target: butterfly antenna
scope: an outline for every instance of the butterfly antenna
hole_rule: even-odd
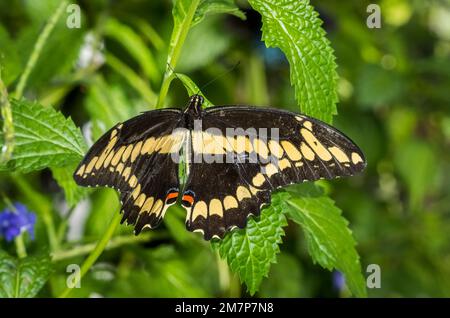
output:
[[[240,64],[240,61],[237,62],[237,63],[232,66],[232,67],[225,71],[221,74],[220,74],[216,77],[211,80],[205,84],[202,85],[199,89],[197,93],[197,94],[205,88],[217,80],[221,78],[235,70]]]

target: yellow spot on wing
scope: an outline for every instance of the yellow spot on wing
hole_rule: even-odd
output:
[[[259,173],[252,179],[252,181],[253,185],[257,187],[260,187],[265,181],[266,180],[263,174]]]
[[[109,153],[109,151],[113,148],[116,143],[118,139],[117,137],[113,137],[109,142],[105,149],[105,152],[108,153]]]
[[[146,199],[146,195],[143,193],[141,193],[135,201],[134,204],[135,205],[139,207],[141,207],[145,201]]]
[[[161,209],[163,205],[163,201],[160,199],[158,199],[153,206],[151,210],[151,213],[158,213]]]
[[[212,215],[216,214],[217,215],[221,217],[223,216],[223,209],[221,201],[217,199],[213,199],[210,201],[209,208],[209,214]]]
[[[274,164],[270,163],[269,164],[265,166],[264,170],[266,175],[269,177],[270,177],[278,172],[278,170],[276,166]]]
[[[132,153],[131,154],[131,162],[134,162],[139,154],[140,154],[141,148],[143,143],[144,142],[140,141],[134,146]]]
[[[247,188],[243,186],[239,186],[237,189],[236,194],[237,199],[240,201],[244,200],[246,198],[251,198],[251,194]]]
[[[141,152],[142,156],[144,154],[150,154],[153,152],[156,145],[156,141],[154,137],[149,137],[145,142],[142,147]]]
[[[313,127],[312,129],[312,123],[309,121],[305,121],[303,124],[303,126],[311,131],[312,131]]]
[[[141,186],[139,183],[133,191],[131,195],[133,199],[136,199],[140,193],[141,187]]]
[[[287,168],[291,167],[291,164],[288,159],[285,158],[285,159],[280,160],[278,163],[278,165],[281,171]]]
[[[153,197],[148,197],[144,203],[139,213],[144,213],[149,212],[153,205],[154,199]]]
[[[253,141],[253,146],[256,153],[261,157],[265,159],[268,157],[268,153],[269,151],[265,143],[265,142],[258,138],[255,138]]]
[[[359,154],[355,152],[353,152],[351,156],[351,157],[353,164],[356,164],[360,162],[363,162],[363,160]]]
[[[106,168],[110,163],[114,155],[114,151],[111,151],[106,158],[103,164],[103,167]]]
[[[78,170],[76,174],[77,175],[82,176],[84,174],[85,168],[85,164],[83,164]]]
[[[334,146],[327,149],[331,152],[331,153],[336,159],[338,161],[342,163],[343,162],[348,162],[350,161],[348,157],[345,153],[344,151],[337,147]]]
[[[114,156],[111,161],[111,164],[115,166],[116,165],[117,165],[125,149],[125,146],[121,146],[123,147],[120,147],[116,154]]]
[[[268,144],[271,154],[272,155],[280,159],[283,156],[284,152],[282,148],[278,142],[274,140],[269,140]]]
[[[127,161],[129,157],[131,154],[132,148],[133,150],[133,145],[129,144],[131,145],[128,145],[124,152],[122,156],[122,160],[123,162]]]
[[[287,141],[281,141],[281,144],[286,152],[289,158],[293,161],[297,161],[301,159],[302,157],[301,153],[299,151],[291,142]]]
[[[124,167],[123,163],[119,163],[117,167],[116,166],[116,171],[120,174],[121,174],[124,168]]]
[[[224,209],[227,210],[238,207],[238,203],[236,199],[233,196],[229,195],[230,196],[226,196],[223,201]]]
[[[132,167],[126,167],[124,170],[122,175],[125,181],[127,181],[130,176],[131,168]]]
[[[192,215],[192,219],[195,220],[197,217],[202,216],[206,219],[208,215],[208,209],[207,204],[203,201],[198,201],[195,205],[193,209]]]
[[[86,171],[85,169],[85,173],[90,173],[94,167],[96,162],[97,162],[98,158],[96,155],[95,157],[93,157],[87,166]]]
[[[131,188],[135,187],[138,181],[135,175],[132,175],[129,180],[128,182],[130,187],[133,187]]]
[[[301,132],[301,133],[303,137],[308,144],[321,160],[328,161],[332,159],[332,157],[330,153],[322,144],[313,134],[312,132],[302,127]]]
[[[306,143],[302,142],[300,148],[301,152],[306,159],[310,161],[314,160],[315,156],[315,154],[310,147],[307,146]]]

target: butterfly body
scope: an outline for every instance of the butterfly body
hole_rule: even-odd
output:
[[[236,227],[244,228],[249,215],[259,215],[263,205],[270,203],[270,192],[288,184],[352,175],[364,169],[366,162],[360,149],[346,136],[331,126],[310,117],[276,109],[242,106],[219,106],[202,109],[203,97],[193,94],[186,109],[164,109],[147,112],[115,126],[102,136],[91,148],[74,173],[75,182],[83,186],[109,186],[119,190],[122,204],[123,220],[134,225],[136,234],[146,227],[154,228],[161,222],[168,207],[180,199],[182,206],[187,210],[186,225],[188,230],[203,233],[205,239],[220,238],[228,231]],[[183,164],[186,180],[180,182],[179,170]]]

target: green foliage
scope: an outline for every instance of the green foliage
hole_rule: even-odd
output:
[[[263,39],[268,47],[279,47],[285,54],[289,61],[291,70],[291,82],[295,89],[297,101],[303,113],[330,123],[333,115],[337,113],[335,105],[337,101],[336,84],[337,77],[335,59],[332,49],[321,26],[321,21],[308,0],[249,0],[251,6],[261,14],[263,22]]]
[[[214,105],[204,96],[204,95],[200,90],[196,84],[186,75],[177,72],[176,76],[181,80],[189,95],[190,96],[197,94],[203,96],[204,100],[203,107],[210,107]]]
[[[193,21],[191,26],[194,26],[198,24],[203,20],[205,16],[209,15],[225,13],[234,15],[241,19],[245,19],[245,14],[235,5],[234,0],[201,0],[195,13]]]
[[[307,242],[309,252],[314,261],[330,271],[335,268],[344,273],[348,287],[353,294],[359,297],[363,297],[367,295],[365,287],[365,280],[361,273],[361,266],[359,260],[359,256],[355,248],[356,244],[348,227],[348,222],[341,214],[341,210],[335,206],[334,201],[324,194],[323,190],[313,184],[304,184],[293,186],[288,191],[294,196],[289,199],[287,212],[292,220],[300,225],[304,231]]]
[[[30,298],[36,296],[37,294],[44,285],[52,272],[52,267],[50,258],[48,254],[44,254],[39,256],[31,256],[21,259],[16,259],[0,249],[0,298]]]
[[[79,161],[84,155],[86,148],[82,135],[71,119],[65,117],[60,113],[51,108],[46,108],[41,105],[23,100],[11,100],[13,120],[15,130],[15,144],[13,156],[9,161],[0,165],[0,170],[12,170],[26,172],[42,169],[48,167],[60,167],[65,166],[69,163]],[[0,149],[3,142],[0,134]]]
[[[78,186],[75,182],[73,178],[73,174],[79,163],[75,162],[70,165],[68,165],[61,167],[55,167],[51,169],[53,177],[62,188],[64,191],[66,201],[69,207],[73,207],[82,199],[87,195],[87,189]]]
[[[66,289],[66,264],[81,263],[91,253],[89,267],[99,254],[91,252],[110,227],[111,220],[118,220],[120,207],[117,193],[111,189],[88,191],[89,199],[65,213],[48,170],[64,189],[67,203],[71,207],[87,192],[72,182],[71,175],[86,149],[77,125],[87,132],[91,143],[113,125],[153,108],[186,104],[186,93],[197,93],[199,85],[215,79],[204,91],[208,98],[221,104],[270,105],[303,112],[335,124],[363,149],[369,165],[361,176],[292,187],[287,192],[275,195],[271,206],[265,209],[261,217],[249,220],[251,231],[239,230],[227,235],[222,243],[214,243],[238,274],[230,274],[227,264],[201,237],[185,230],[185,213],[179,205],[169,209],[160,228],[134,237],[132,227],[118,226],[98,264],[91,268],[83,279],[82,288],[71,291],[71,296],[140,297],[244,296],[246,290],[240,286],[239,275],[249,291],[263,297],[347,297],[349,293],[333,289],[329,270],[336,268],[345,273],[348,287],[356,297],[365,293],[355,241],[363,264],[379,264],[382,270],[382,288],[366,290],[371,297],[448,297],[450,293],[450,267],[445,257],[449,252],[450,158],[447,149],[450,143],[449,86],[449,31],[446,27],[446,11],[442,3],[400,0],[380,2],[383,18],[381,29],[368,29],[365,23],[367,3],[361,2],[317,2],[285,0],[249,0],[251,7],[241,1],[221,0],[174,0],[172,16],[167,1],[94,1],[82,7],[81,29],[67,29],[64,2],[57,0],[36,1],[0,1],[0,70],[5,89],[1,88],[2,116],[10,123],[5,96],[22,96],[21,101],[12,101],[13,118],[19,125],[1,125],[17,146],[10,163],[1,163],[0,194],[8,200],[22,202],[37,215],[35,242],[25,242],[26,253],[33,256],[41,246],[50,245],[55,270],[44,289],[43,280],[30,296],[57,297]],[[15,245],[0,239],[0,264],[9,264],[7,272],[1,270],[0,293],[17,295],[24,284],[16,285],[9,278],[25,277],[28,269],[18,276],[16,269],[35,257],[20,259],[5,257],[3,250],[14,251]],[[253,8],[261,14],[263,37],[266,46],[282,49],[265,49]],[[340,97],[339,116],[335,117],[336,87]],[[235,3],[248,11],[249,21],[240,21],[244,16]],[[221,77],[238,60],[241,65]],[[174,69],[182,83],[174,82]],[[335,57],[339,64],[337,84]],[[15,158],[29,153],[30,158]],[[284,232],[282,250],[279,243]]]
[[[152,52],[138,34],[131,28],[114,19],[109,19],[105,25],[105,35],[112,38],[123,46],[135,59],[139,64],[140,68],[142,69],[146,76],[156,83],[160,80],[160,73],[155,59]]]
[[[246,284],[249,292],[253,295],[258,289],[262,279],[268,275],[271,263],[276,262],[276,257],[280,250],[278,245],[282,243],[282,237],[284,233],[283,227],[287,225],[287,221],[282,211],[286,208],[285,201],[288,196],[286,193],[279,193],[272,196],[272,204],[268,207],[262,210],[259,220],[249,218],[247,226],[244,230],[238,230],[227,236],[219,243],[215,243],[222,257],[226,258],[231,270],[239,274],[240,280]]]
[[[433,186],[436,175],[436,164],[437,166],[435,155],[428,145],[421,142],[413,141],[399,145],[400,150],[394,159],[394,162],[401,177],[405,182],[410,194],[409,203],[412,210],[416,210],[417,208],[422,206],[425,194],[425,190]],[[411,167],[414,167],[414,173],[411,173]]]

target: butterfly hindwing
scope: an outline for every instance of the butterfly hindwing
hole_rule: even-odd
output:
[[[210,239],[215,236],[220,238],[229,230],[235,227],[243,228],[246,224],[248,215],[259,215],[262,205],[270,203],[270,192],[288,184],[353,175],[362,170],[366,164],[362,152],[350,139],[334,128],[313,118],[285,111],[248,107],[220,106],[207,109],[202,119],[202,130],[192,132],[192,143],[193,161],[190,165],[189,177],[185,188],[187,193],[193,197],[192,204],[184,204],[188,212],[186,223],[188,230],[203,232],[205,239]],[[202,157],[195,162],[195,156]],[[226,158],[233,158],[228,163]]]
[[[168,205],[175,203],[167,200],[168,195],[174,191],[178,192],[179,185],[178,174],[178,164],[172,157],[182,146],[184,136],[171,133],[180,123],[180,110],[166,109],[144,113],[125,122],[117,125],[104,134],[91,148],[74,173],[74,179],[79,185],[88,186],[105,186],[112,187],[120,191],[120,198],[122,203],[123,221],[135,225],[135,232],[139,233],[145,226],[154,227],[159,224]]]

